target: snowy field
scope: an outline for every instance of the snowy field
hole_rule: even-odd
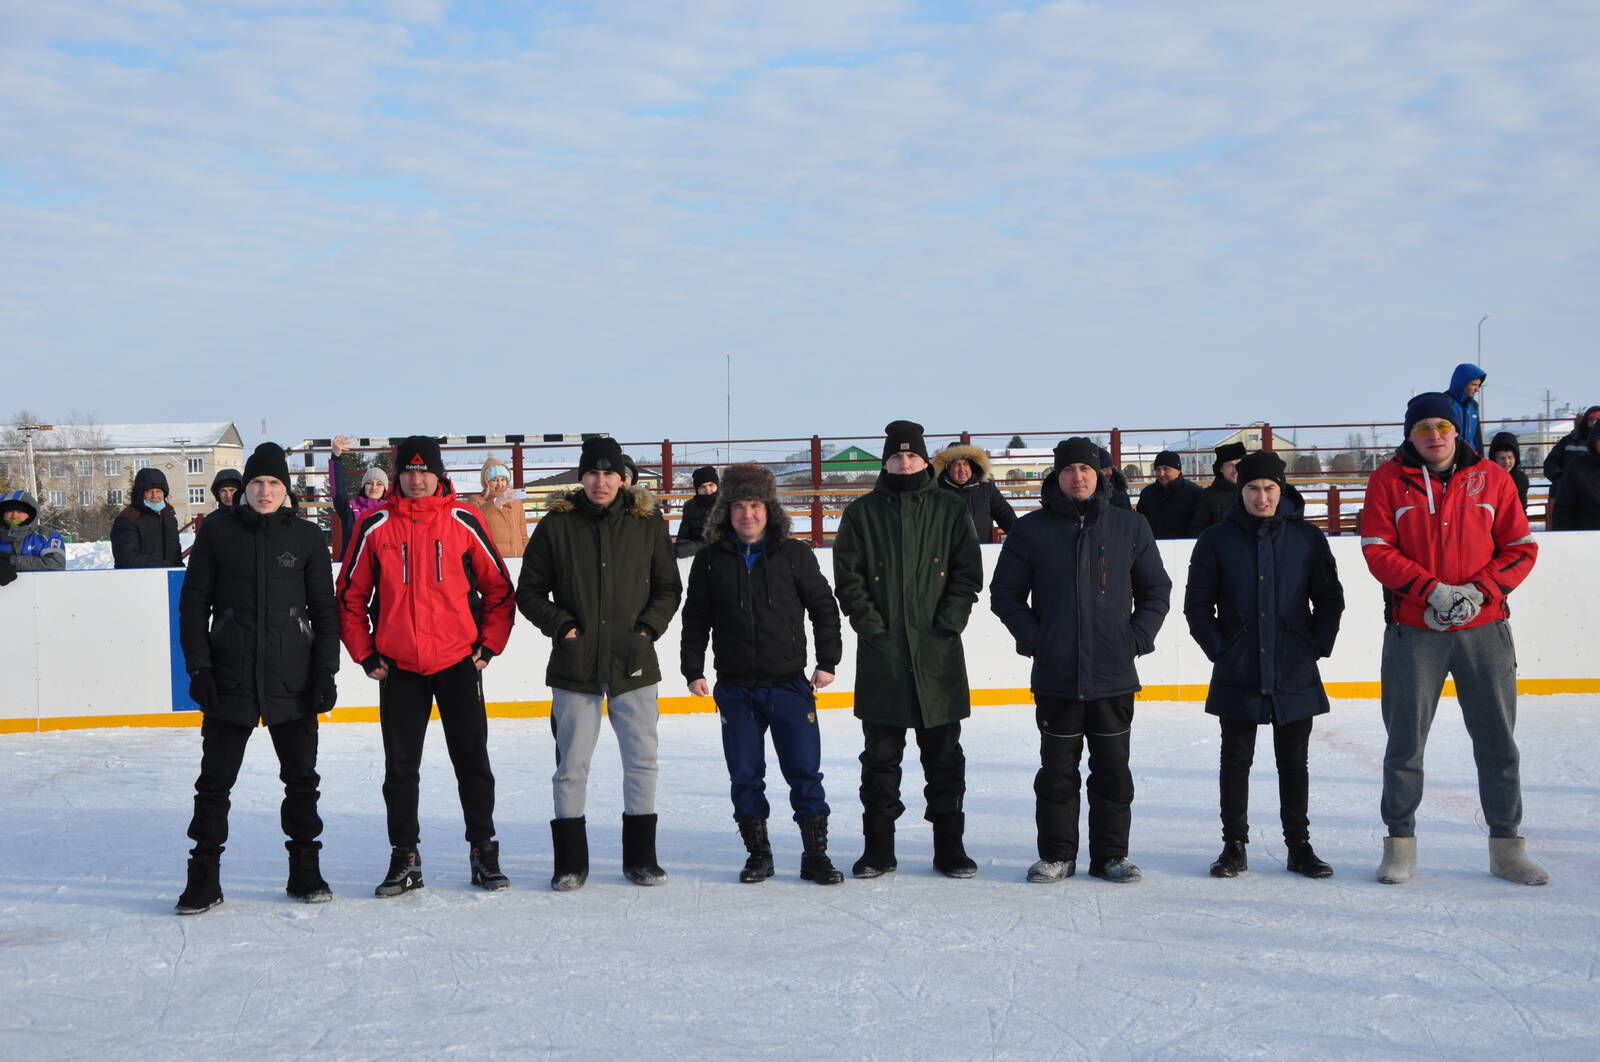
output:
[[[773,818],[779,877],[758,886],[735,883],[743,853],[730,819],[715,716],[668,716],[662,721],[661,858],[671,883],[653,890],[626,884],[619,871],[620,774],[611,737],[602,738],[591,787],[592,881],[575,895],[548,892],[551,744],[546,720],[491,721],[500,837],[512,891],[490,896],[470,887],[454,789],[437,724],[430,734],[423,789],[425,891],[388,901],[370,895],[387,864],[377,726],[347,723],[323,728],[324,869],[337,899],[317,907],[287,901],[271,742],[258,733],[234,796],[233,836],[223,862],[224,905],[195,919],[170,913],[183,881],[187,811],[199,750],[197,730],[134,729],[24,734],[0,738],[0,803],[6,819],[0,874],[0,1059],[218,1059],[1281,1058],[1596,1059],[1600,1041],[1600,700],[1525,697],[1520,724],[1529,848],[1554,876],[1543,889],[1491,878],[1467,742],[1453,701],[1440,708],[1419,828],[1420,872],[1406,887],[1375,884],[1382,729],[1374,702],[1341,702],[1312,740],[1312,838],[1337,875],[1322,883],[1284,873],[1268,737],[1258,750],[1250,873],[1230,882],[1206,876],[1218,847],[1215,723],[1195,705],[1141,704],[1134,731],[1134,856],[1145,882],[1118,887],[1082,876],[1051,886],[1022,883],[1033,853],[1031,781],[1036,743],[1028,708],[980,708],[967,725],[969,851],[981,867],[975,881],[948,881],[931,871],[917,767],[910,767],[897,875],[825,889],[797,879],[798,840],[781,809]],[[836,861],[848,868],[860,845],[854,778],[859,726],[846,711],[822,713]]]

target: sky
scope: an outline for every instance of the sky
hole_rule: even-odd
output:
[[[1306,3],[959,0],[600,0],[505,4],[476,0],[0,0],[0,347],[8,357],[6,408],[114,422],[236,420],[248,441],[345,434],[609,432],[625,439],[721,439],[731,361],[734,437],[874,434],[889,418],[917,418],[933,431],[1038,432],[1139,427],[1398,420],[1410,393],[1444,387],[1455,364],[1483,355],[1490,417],[1600,400],[1592,314],[1600,229],[1600,67],[1592,61],[1600,8],[1584,0]]]

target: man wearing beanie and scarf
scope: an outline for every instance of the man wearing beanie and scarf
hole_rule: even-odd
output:
[[[505,649],[515,615],[510,576],[477,509],[458,501],[435,440],[424,435],[403,439],[395,449],[396,489],[385,505],[364,517],[354,532],[338,582],[343,641],[352,658],[379,684],[380,721],[385,753],[384,795],[391,854],[389,871],[374,893],[389,898],[421,887],[418,809],[420,765],[431,708],[436,701],[459,788],[472,883],[493,892],[510,884],[500,869],[493,817],[495,785],[487,748],[487,722],[480,671]]]
[[[1536,885],[1549,881],[1546,872],[1530,860],[1518,831],[1522,813],[1518,751],[1513,735],[1517,697],[1515,648],[1508,620],[1507,596],[1532,572],[1538,549],[1506,469],[1474,452],[1459,436],[1453,397],[1436,391],[1413,397],[1405,414],[1405,439],[1394,456],[1371,473],[1361,518],[1361,545],[1369,569],[1384,588],[1386,626],[1382,656],[1382,712],[1388,736],[1383,772],[1382,817],[1388,830],[1377,880],[1394,885],[1411,879],[1416,865],[1415,815],[1422,798],[1424,748],[1446,677],[1455,678],[1458,700],[1474,750],[1483,816],[1488,828],[1491,873],[1515,882]]]
[[[1140,880],[1140,869],[1127,858],[1134,789],[1128,763],[1135,694],[1140,688],[1134,657],[1150,653],[1169,606],[1171,587],[1148,523],[1135,513],[1112,506],[1100,484],[1099,448],[1087,438],[1073,437],[1058,443],[1040,509],[1023,516],[1003,546],[990,586],[991,608],[1013,635],[1018,653],[1033,658],[1031,681],[1041,742],[1041,765],[1034,782],[1039,859],[1028,871],[1029,882],[1054,883],[1075,874],[1079,837],[1079,762],[1086,742],[1089,750],[1088,811],[1090,874],[1118,884]]]
[[[649,490],[624,486],[625,458],[614,438],[594,436],[584,441],[579,466],[582,488],[554,499],[529,540],[517,587],[517,603],[525,617],[553,641],[545,678],[553,693],[551,723],[555,739],[554,814],[551,824],[555,865],[551,885],[557,892],[577,889],[586,882],[589,866],[585,811],[589,769],[604,713],[617,737],[623,768],[622,860],[625,877],[642,887],[663,884],[667,878],[656,858],[656,815],[658,688],[661,676],[654,643],[666,630],[680,602],[683,589],[667,532]]]
[[[960,744],[960,721],[970,715],[970,693],[960,637],[982,584],[982,561],[972,521],[961,498],[939,488],[932,474],[921,424],[896,420],[887,426],[883,468],[872,490],[846,507],[834,545],[835,594],[858,636],[855,715],[862,720],[865,748],[860,757],[865,851],[851,870],[856,877],[871,878],[896,869],[894,846],[895,821],[905,809],[900,800],[901,766],[908,730],[915,730],[926,780],[927,819],[933,824],[934,867],[948,877],[972,877],[978,869],[964,850],[965,759]]]
[[[1155,539],[1160,540],[1176,539],[1192,537],[1190,529],[1196,507],[1203,492],[1202,488],[1184,476],[1179,455],[1171,450],[1163,450],[1154,461],[1154,482],[1143,488],[1138,499],[1137,512],[1149,522]]]
[[[754,884],[774,875],[773,855],[766,825],[770,809],[765,794],[764,734],[770,729],[804,847],[800,877],[826,885],[843,881],[825,851],[829,810],[823,789],[814,689],[831,684],[842,652],[839,611],[810,546],[789,536],[789,519],[779,503],[773,472],[757,464],[730,465],[708,523],[709,544],[695,556],[682,614],[681,667],[693,696],[714,696],[721,720],[722,742],[731,782],[734,817],[749,855],[739,881]],[[805,621],[809,613],[815,631],[816,667],[807,678]],[[713,640],[717,681],[712,689],[704,678],[707,640]]]
[[[708,542],[707,519],[713,507],[717,502],[720,482],[717,470],[711,466],[703,466],[694,470],[693,481],[695,496],[684,503],[675,544],[675,555],[680,558],[693,556]]]
[[[1184,608],[1192,636],[1214,666],[1204,710],[1220,719],[1221,734],[1219,781],[1224,848],[1209,870],[1213,877],[1230,878],[1247,869],[1249,775],[1259,726],[1271,724],[1279,785],[1280,814],[1289,871],[1314,878],[1330,877],[1334,871],[1316,855],[1309,841],[1308,751],[1313,718],[1330,710],[1316,661],[1331,654],[1345,603],[1334,559],[1323,532],[1303,519],[1304,500],[1286,481],[1284,461],[1269,450],[1249,454],[1237,465],[1241,494],[1223,522],[1202,533],[1192,550]]]
[[[244,465],[244,503],[234,506],[225,519],[206,519],[197,535],[179,600],[179,627],[192,698],[202,711],[202,759],[188,835],[194,842],[188,866],[188,883],[175,908],[179,914],[199,914],[223,902],[218,866],[228,834],[229,799],[254,727],[265,723],[277,755],[285,791],[280,811],[289,854],[288,895],[309,904],[332,899],[319,867],[318,714],[334,708],[339,632],[329,552],[319,527],[296,516],[286,455],[275,443],[261,443]]]
[[[1234,442],[1215,447],[1214,480],[1202,492],[1195,505],[1189,528],[1189,537],[1196,537],[1207,528],[1221,522],[1238,494],[1237,475],[1237,464],[1246,455],[1246,448],[1242,443]]]

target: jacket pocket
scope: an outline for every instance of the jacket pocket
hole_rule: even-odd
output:
[[[213,622],[209,635],[213,674],[219,689],[243,689],[246,666],[244,640],[244,633],[231,608],[226,608]]]

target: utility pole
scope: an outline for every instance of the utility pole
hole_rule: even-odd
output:
[[[33,439],[36,431],[51,430],[52,426],[34,423],[24,423],[16,426],[16,430],[23,436],[25,442],[27,465],[28,489],[39,501],[42,510],[45,492],[41,490],[37,476],[34,444]]]
[[[179,480],[181,484],[180,491],[180,500],[184,507],[184,514],[188,515],[189,500],[188,481],[187,445],[191,441],[189,437],[175,437],[171,440],[180,447],[180,453]]]
[[[726,363],[726,423],[725,427],[727,460],[731,463],[732,459],[731,438],[731,352],[725,353]]]

